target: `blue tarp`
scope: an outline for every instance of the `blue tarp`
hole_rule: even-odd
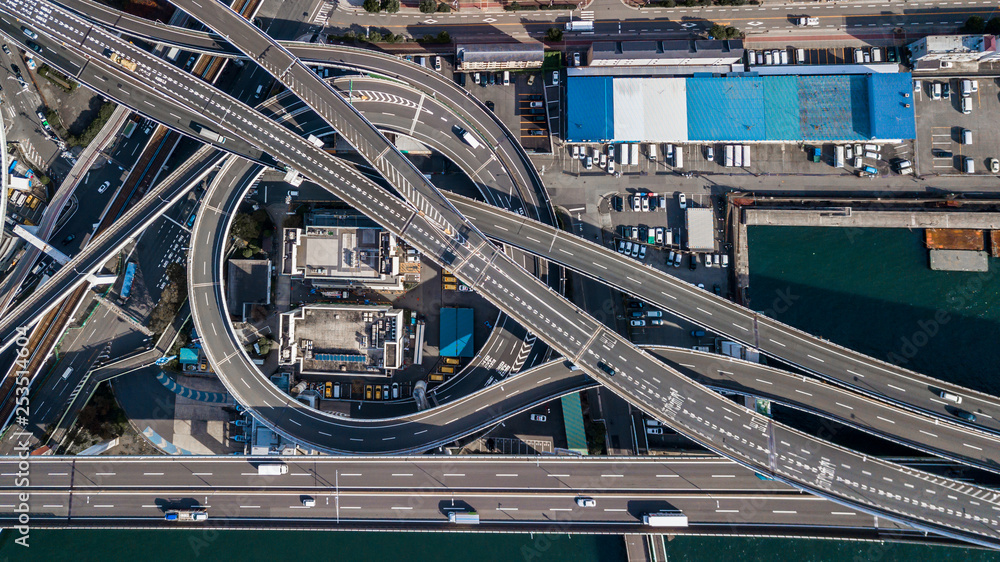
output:
[[[127,266],[123,282],[121,293],[121,298],[126,299],[129,297],[136,269],[136,265],[134,262],[130,262]]]
[[[568,142],[600,142],[614,139],[613,81],[611,77],[589,77],[567,77],[566,138]]]
[[[474,350],[473,331],[474,327],[473,318],[473,309],[465,308],[440,308],[440,356],[445,357],[474,357]]]

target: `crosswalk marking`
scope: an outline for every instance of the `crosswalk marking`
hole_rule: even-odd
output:
[[[595,15],[594,11],[581,11],[581,15],[580,16],[581,20],[588,21],[592,21],[595,19]]]

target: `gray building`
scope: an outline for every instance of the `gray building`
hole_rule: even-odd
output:
[[[946,62],[971,62],[1000,59],[997,49],[997,37],[992,35],[937,35],[924,37],[909,45],[911,53],[911,60],[916,63],[932,61]]]
[[[484,70],[511,70],[541,68],[544,58],[544,45],[538,41],[534,43],[499,44],[459,44],[456,48],[457,71],[468,72]]]
[[[606,41],[593,43],[587,54],[586,61],[588,65],[602,67],[643,66],[720,66],[737,64],[742,60],[744,51],[743,42],[739,40],[666,40],[662,41]]]

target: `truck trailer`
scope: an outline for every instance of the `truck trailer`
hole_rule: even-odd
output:
[[[258,466],[258,475],[282,475],[288,473],[288,465],[281,463],[264,463],[259,465]]]
[[[565,27],[565,31],[572,32],[585,32],[594,33],[594,21],[573,21],[567,22]]]
[[[449,522],[457,524],[480,524],[480,519],[478,513],[474,511],[462,512],[464,511],[449,511]]]
[[[205,127],[198,125],[194,125],[194,128],[197,130],[198,134],[209,140],[222,144],[226,143],[226,138],[223,136]]]
[[[653,527],[688,527],[688,517],[678,510],[676,511],[662,511],[643,515],[643,524]]]
[[[182,522],[186,521],[197,522],[202,522],[208,519],[207,509],[180,509],[170,510],[165,513],[165,521]]]

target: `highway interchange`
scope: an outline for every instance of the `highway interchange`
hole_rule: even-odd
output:
[[[961,534],[990,536],[993,532],[988,526],[997,524],[985,518],[981,525],[949,522],[945,516],[931,518],[902,506],[915,501],[891,490],[901,486],[886,485],[887,490],[867,484],[863,478],[853,481],[834,475],[832,458],[851,460],[851,453],[820,444],[820,451],[829,455],[825,465],[821,459],[818,467],[809,459],[792,450],[792,441],[816,441],[741,409],[727,407],[722,398],[687,381],[601,326],[550,291],[527,287],[538,286],[529,275],[492,248],[483,236],[463,223],[463,219],[433,190],[416,178],[400,191],[425,213],[431,213],[433,220],[428,221],[391,196],[376,200],[364,193],[380,193],[380,189],[349,168],[319,151],[310,149],[302,139],[281,129],[248,120],[245,115],[254,115],[253,110],[230,99],[225,100],[227,106],[236,108],[234,119],[218,108],[222,95],[175,74],[161,66],[161,72],[144,76],[148,84],[174,84],[170,95],[196,115],[200,110],[216,119],[213,124],[272,154],[282,154],[282,159],[320,183],[383,221],[386,226],[423,245],[426,254],[442,256],[455,269],[456,274],[511,314],[554,347],[574,358],[575,362],[603,383],[702,443],[783,478],[803,484],[802,467],[820,474],[814,482],[810,476],[807,488],[881,511],[887,502],[896,516]],[[156,61],[110,37],[104,37],[93,31],[88,36],[62,23],[63,29],[49,30],[86,47],[93,63],[99,61],[106,41],[153,66]],[[297,76],[298,87],[307,89],[303,96],[337,125],[338,116],[327,103],[330,90],[308,90],[317,79],[309,70],[307,75]],[[284,406],[269,405],[259,394],[245,402],[266,418],[281,424],[292,415]],[[929,494],[935,486],[947,486],[946,479],[928,479],[918,473],[869,459],[856,458],[850,462],[874,463],[879,470],[900,471],[908,477],[925,479]],[[745,331],[750,331],[749,321],[758,331],[767,325],[764,318],[750,317],[741,311],[724,310],[720,314],[735,314],[733,325]],[[750,433],[738,435],[709,420],[720,419],[712,405],[723,409],[733,416],[729,421],[735,425],[741,420]],[[201,296],[208,303],[212,284],[207,261],[203,261],[204,290],[199,293],[197,280],[191,284],[195,304]],[[365,137],[366,131],[359,126],[346,136],[356,142],[378,143],[378,137]],[[597,366],[601,360],[621,370],[617,378],[608,378]],[[968,499],[958,507],[940,505],[947,515],[962,518]],[[35,10],[36,3],[5,2],[6,9]],[[806,354],[803,368],[826,362],[823,356]],[[780,338],[805,336],[772,327],[771,335]],[[214,364],[221,366],[234,359],[235,354],[212,358]],[[651,375],[643,375],[661,372],[674,378],[666,385]],[[970,487],[960,493],[982,499],[982,490]],[[385,169],[394,185],[404,179]],[[870,492],[883,497],[888,493],[897,497],[880,500],[871,499]],[[197,275],[199,262],[193,260],[188,274]],[[924,500],[920,508],[937,507],[937,501]],[[560,318],[558,325],[546,317],[537,317],[543,309],[547,316]],[[672,287],[699,297],[690,287]],[[329,181],[316,167],[333,176],[337,181]],[[772,451],[768,460],[761,460],[760,452]],[[817,348],[829,352],[829,345],[816,342]],[[847,350],[836,350],[835,354],[841,361]],[[716,303],[709,297],[705,302],[732,307],[723,301]],[[774,354],[787,360],[786,350]],[[850,361],[861,362],[869,359],[849,357]],[[343,192],[352,187],[361,195]],[[208,334],[204,328],[215,325],[208,322],[199,333]],[[513,283],[518,289],[513,293],[507,283]],[[460,231],[462,238],[449,237]],[[665,387],[676,385],[670,394]],[[827,367],[822,367],[813,371],[822,373]],[[851,469],[847,463],[841,462],[841,466]],[[889,366],[875,365],[876,370]],[[218,273],[213,264],[212,274]]]

